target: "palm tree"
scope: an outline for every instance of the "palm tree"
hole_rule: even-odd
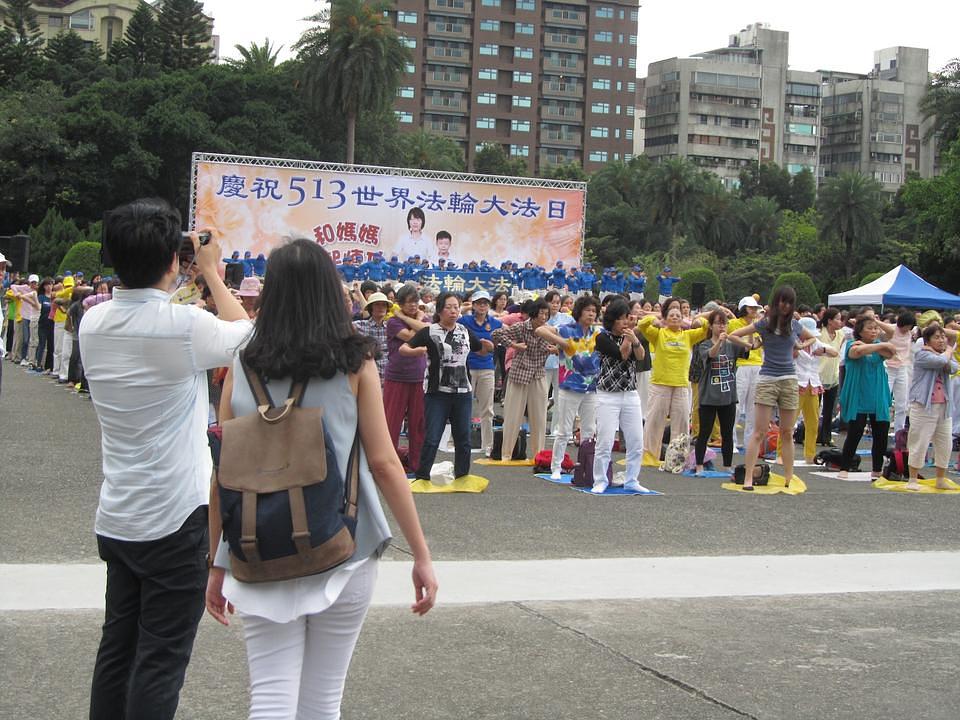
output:
[[[701,245],[720,255],[732,255],[740,246],[742,237],[740,215],[742,211],[742,202],[724,188],[720,182],[716,180],[709,183],[703,197],[703,220],[699,228],[699,237]]]
[[[307,19],[318,24],[305,31],[294,47],[304,65],[303,84],[309,100],[316,107],[334,108],[343,114],[347,123],[347,163],[353,165],[357,115],[361,112],[377,110],[390,102],[395,95],[400,76],[410,59],[410,54],[385,15],[391,5],[381,0],[332,0],[329,12],[321,12]]]
[[[881,184],[873,178],[856,172],[848,172],[830,178],[821,186],[818,205],[821,215],[820,231],[823,238],[836,237],[843,246],[846,278],[852,277],[857,259],[856,252],[863,243],[870,240],[878,240],[881,234]]]
[[[777,239],[781,220],[779,204],[775,199],[758,195],[744,201],[742,209],[742,224],[745,241],[748,247],[755,248],[764,251],[771,250]]]
[[[239,60],[231,58],[226,59],[226,64],[235,67],[254,72],[266,72],[275,68],[278,55],[284,46],[273,47],[267,37],[262,46],[255,42],[251,42],[248,48],[237,43],[234,47],[241,56]]]
[[[399,165],[405,167],[445,171],[462,172],[465,168],[465,160],[463,152],[459,145],[452,139],[430,133],[423,129],[398,136],[396,151]]]
[[[671,255],[673,255],[677,235],[685,235],[702,221],[704,188],[706,181],[694,164],[684,158],[670,158],[647,174],[644,186],[644,194],[653,223],[666,226],[671,238]]]

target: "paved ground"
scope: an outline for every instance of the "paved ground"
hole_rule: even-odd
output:
[[[344,718],[358,718],[950,718],[960,717],[960,690],[952,683],[960,658],[960,628],[957,624],[960,496],[906,496],[801,473],[810,488],[802,497],[751,496],[723,491],[717,482],[645,473],[643,483],[665,494],[657,497],[595,498],[535,479],[523,468],[485,468],[492,485],[484,495],[418,496],[417,500],[435,557],[453,600],[419,620],[397,605],[390,588],[405,571],[398,564],[381,573],[382,600],[372,608],[355,657],[345,700]],[[0,489],[4,499],[0,538],[0,587],[10,593],[33,563],[79,587],[97,570],[92,521],[99,485],[99,433],[90,401],[6,364],[0,401]],[[33,608],[0,612],[0,718],[83,718],[101,614],[78,600],[79,609],[44,609],[51,590],[40,583]],[[203,621],[178,718],[234,718],[246,715],[246,671],[239,622],[228,629]],[[404,563],[408,558],[399,540],[386,559]]]

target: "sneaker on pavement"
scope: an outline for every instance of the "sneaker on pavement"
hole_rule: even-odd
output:
[[[608,481],[604,480],[598,483],[595,483],[591,489],[591,493],[596,494],[603,494],[608,487]]]
[[[644,486],[639,483],[638,481],[634,480],[635,481],[630,481],[624,484],[624,490],[635,492],[650,492],[650,490]]]
[[[551,480],[558,481],[562,479],[562,475],[560,470],[556,470],[551,473]]]

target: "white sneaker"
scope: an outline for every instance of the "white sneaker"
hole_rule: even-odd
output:
[[[623,487],[625,490],[633,492],[650,492],[650,490],[644,486],[641,485],[637,480],[633,480],[625,483]]]
[[[598,483],[595,483],[591,489],[591,493],[596,494],[603,494],[608,487],[608,483],[605,479]]]
[[[30,363],[26,360],[21,360],[19,364],[22,367],[29,367]]]
[[[558,481],[562,480],[562,474],[560,470],[556,470],[551,473],[551,480]]]

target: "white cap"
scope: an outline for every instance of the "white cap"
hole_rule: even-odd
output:
[[[32,283],[35,282],[39,283],[40,279],[38,275],[36,274],[31,274],[28,279],[28,283]]]
[[[745,307],[762,307],[752,296],[745,296],[739,301],[738,306],[738,310],[741,310]]]
[[[0,264],[8,262],[7,261],[5,257],[1,252],[0,255]]]

